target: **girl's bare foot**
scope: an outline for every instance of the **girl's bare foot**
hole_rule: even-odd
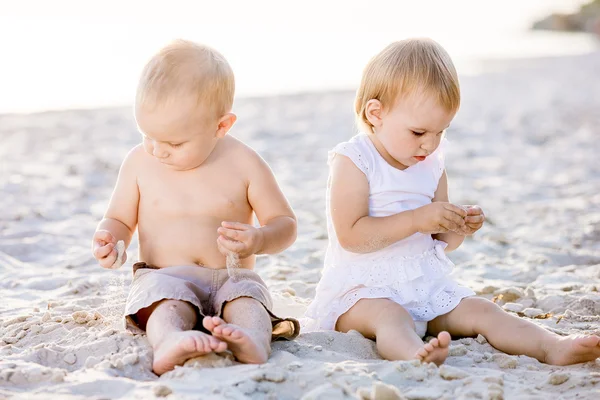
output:
[[[205,317],[203,321],[203,326],[213,334],[213,336],[226,342],[229,350],[233,353],[237,360],[243,363],[256,364],[260,364],[265,363],[268,359],[268,348],[254,337],[246,330],[236,325],[228,324],[222,319],[218,317]]]
[[[600,337],[593,335],[588,336],[576,335],[570,335],[570,336],[559,338],[553,343],[547,346],[545,350],[546,356],[544,361],[548,364],[555,365],[568,365],[592,361],[600,357]]]
[[[199,331],[191,330],[185,331],[176,331],[168,334],[154,347],[153,370],[158,376],[175,368],[176,365],[182,365],[188,359],[213,352],[224,352],[227,348],[227,344],[222,340]]]
[[[443,331],[438,334],[437,338],[432,339],[431,341],[423,345],[423,347],[418,350],[415,357],[423,362],[429,363],[432,362],[439,366],[444,362],[448,355],[449,349],[449,345],[451,338],[448,332]]]

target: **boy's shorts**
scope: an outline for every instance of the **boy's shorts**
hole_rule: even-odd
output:
[[[298,336],[300,329],[299,321],[292,318],[279,318],[272,313],[272,299],[264,282],[254,271],[241,268],[235,268],[233,277],[229,277],[227,269],[212,269],[196,265],[188,266],[176,266],[160,268],[142,262],[134,263],[133,270],[134,276],[125,309],[125,321],[126,329],[134,333],[143,333],[137,322],[137,312],[159,301],[166,299],[185,301],[195,306],[199,314],[198,322],[194,329],[203,330],[202,321],[202,316],[217,316],[222,317],[223,308],[226,303],[241,297],[253,298],[261,303],[271,317],[272,327],[272,340],[283,339],[291,340]]]

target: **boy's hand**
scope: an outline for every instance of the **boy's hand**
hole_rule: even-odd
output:
[[[227,222],[223,221],[222,226],[217,229],[219,236],[217,240],[218,247],[221,253],[226,255],[230,252],[238,253],[240,259],[242,259],[255,254],[263,248],[264,240],[264,234],[260,229],[251,225],[235,222]]]
[[[485,216],[482,210],[479,206],[475,205],[467,205],[463,207],[467,210],[467,215],[465,218],[465,225],[463,228],[463,235],[471,235],[481,228],[485,220]]]
[[[103,268],[111,269],[115,264],[118,253],[116,247],[117,242],[113,235],[108,230],[97,230],[93,237],[93,254]],[[125,263],[127,256],[124,252],[122,263]]]

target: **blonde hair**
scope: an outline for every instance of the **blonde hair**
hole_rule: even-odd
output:
[[[449,55],[438,43],[430,39],[422,38],[413,38],[392,43],[370,60],[363,72],[361,83],[355,97],[355,114],[358,127],[368,133],[373,133],[373,127],[366,117],[366,107],[369,100],[374,99],[381,101],[384,110],[393,107],[398,99],[411,94],[424,93],[436,96],[440,105],[449,111],[456,112],[460,104],[460,93],[458,77],[455,68]]]
[[[136,107],[154,107],[187,97],[197,101],[198,105],[207,106],[217,119],[232,109],[235,86],[233,71],[224,57],[218,52],[210,47],[185,40],[178,39],[174,41],[161,49],[147,62],[141,74],[136,94]]]

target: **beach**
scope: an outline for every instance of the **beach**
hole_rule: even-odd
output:
[[[600,361],[565,367],[548,366],[526,356],[510,356],[493,349],[483,337],[452,340],[449,358],[442,367],[411,362],[388,362],[378,357],[373,342],[356,333],[306,332],[292,342],[275,342],[269,363],[260,366],[239,364],[226,357],[206,357],[158,377],[151,372],[152,351],[145,336],[134,336],[124,330],[121,317],[131,278],[132,263],[137,260],[137,240],[128,248],[128,262],[117,271],[102,269],[91,255],[91,237],[105,210],[124,155],[141,140],[130,107],[0,115],[0,399],[382,399],[600,399]],[[454,278],[507,310],[561,335],[576,333],[600,334],[600,77],[600,52],[583,55],[489,63],[486,74],[461,77],[462,107],[447,133],[449,148],[446,161],[452,203],[481,205],[487,217],[486,225],[449,256],[455,263]],[[237,99],[233,109],[239,118],[231,133],[258,151],[269,164],[298,216],[297,242],[282,254],[258,257],[256,269],[272,290],[277,315],[301,318],[315,292],[327,243],[325,208],[328,150],[355,135],[352,90]]]

